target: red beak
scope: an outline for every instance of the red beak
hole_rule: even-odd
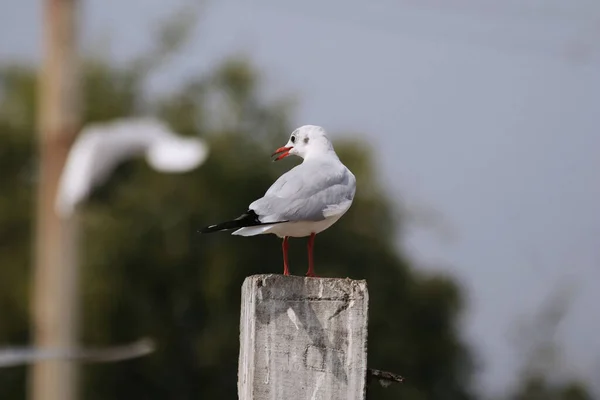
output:
[[[271,155],[274,156],[278,155],[279,156],[275,158],[274,161],[277,161],[282,159],[290,155],[289,151],[294,147],[292,146],[288,147],[280,147]]]

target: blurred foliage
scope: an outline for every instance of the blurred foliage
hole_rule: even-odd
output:
[[[88,122],[146,113],[158,114],[183,134],[200,135],[210,142],[212,152],[206,163],[194,172],[178,175],[161,175],[150,169],[141,158],[121,165],[109,182],[96,190],[80,213],[83,222],[82,259],[84,343],[92,345],[117,344],[150,335],[158,340],[159,350],[151,357],[110,365],[84,366],[84,399],[142,399],[236,398],[240,288],[245,276],[260,273],[282,273],[280,241],[272,236],[243,238],[222,234],[198,236],[197,228],[238,215],[254,199],[260,196],[278,175],[291,167],[293,161],[272,164],[268,154],[286,140],[293,127],[287,123],[288,102],[263,104],[258,96],[257,73],[243,60],[228,60],[208,76],[198,77],[150,103],[145,99],[142,89],[145,76],[126,66],[116,68],[97,59],[84,62],[84,122]],[[394,233],[399,220],[374,177],[372,159],[363,143],[348,140],[336,142],[339,155],[358,177],[359,187],[353,207],[341,221],[317,239],[315,254],[318,271],[322,276],[345,276],[368,280],[371,296],[370,327],[370,365],[401,373],[410,378],[403,388],[406,399],[437,398],[470,398],[471,361],[466,348],[457,335],[456,320],[462,306],[460,292],[451,279],[418,275],[394,246]],[[13,67],[2,71],[2,110],[6,104],[19,113],[2,113],[0,142],[2,196],[0,214],[0,308],[0,345],[28,343],[28,298],[36,153],[34,132],[35,74],[31,69]],[[25,368],[0,371],[0,398],[23,398]],[[306,240],[292,240],[290,258],[293,274],[305,274]],[[373,390],[374,399],[397,398],[392,389]],[[210,102],[218,111],[205,109]]]
[[[118,344],[151,335],[160,347],[153,355],[128,362],[83,366],[84,399],[148,399],[237,398],[236,391],[239,332],[240,287],[246,275],[282,272],[281,243],[273,235],[244,238],[221,234],[198,236],[197,228],[236,216],[264,192],[277,176],[292,166],[293,160],[272,164],[268,153],[286,141],[293,128],[288,122],[290,99],[264,103],[259,96],[259,76],[246,60],[229,59],[209,74],[193,78],[179,87],[148,102],[142,87],[151,69],[139,60],[117,68],[96,57],[83,63],[84,123],[148,113],[163,117],[177,131],[187,135],[198,135],[210,142],[211,156],[198,170],[179,175],[161,175],[150,169],[141,158],[119,166],[110,181],[95,191],[81,212],[83,224],[82,251],[83,343],[95,346]],[[472,399],[473,358],[457,332],[463,301],[460,289],[449,277],[420,274],[394,244],[402,220],[377,181],[369,148],[360,141],[345,139],[334,143],[340,157],[358,177],[358,192],[352,208],[335,226],[318,236],[314,250],[318,275],[367,279],[370,293],[369,336],[369,366],[399,373],[408,378],[405,384],[384,388],[372,385],[369,399]],[[34,201],[36,177],[35,118],[36,81],[34,69],[17,65],[0,70],[0,266],[0,347],[30,342],[29,301]],[[26,368],[0,369],[0,399],[24,399]],[[291,240],[290,258],[292,274],[304,274],[306,267],[306,240]],[[547,388],[536,380],[524,384],[520,400]],[[580,399],[578,386],[559,388],[563,396],[542,398]],[[165,32],[165,43],[178,34]]]
[[[552,383],[542,376],[528,376],[519,385],[515,394],[510,397],[510,400],[592,400],[593,398],[585,386],[581,383],[576,382],[558,383]]]
[[[566,282],[562,282],[559,286],[533,315],[530,315],[517,326],[515,346],[520,355],[522,368],[519,374],[521,378],[516,387],[508,398],[512,400],[590,400],[593,398],[584,383],[565,378],[571,375],[564,367],[570,364],[564,360],[561,347],[557,340],[559,329],[566,317],[575,292],[574,287]]]

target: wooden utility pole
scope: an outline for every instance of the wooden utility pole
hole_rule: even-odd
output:
[[[367,330],[368,296],[366,282],[347,279],[311,278],[277,275],[255,275],[247,278],[243,283],[238,381],[239,400],[319,400],[364,400],[367,374]]]
[[[77,347],[77,319],[78,297],[77,288],[78,278],[76,260],[76,219],[61,220],[54,211],[54,203],[61,173],[79,125],[80,90],[78,72],[77,39],[78,0],[44,0],[43,61],[39,78],[39,117],[38,121],[39,139],[39,182],[37,198],[37,223],[32,311],[35,348],[72,349]],[[30,379],[30,398],[34,400],[75,400],[77,396],[76,364],[68,361],[43,361],[34,365]]]

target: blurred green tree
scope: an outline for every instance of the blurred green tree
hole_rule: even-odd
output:
[[[184,135],[201,135],[210,142],[212,154],[199,170],[180,175],[159,175],[139,159],[122,164],[109,182],[95,191],[81,212],[84,227],[82,269],[84,324],[84,343],[96,345],[118,343],[149,335],[157,339],[160,349],[152,356],[120,364],[84,366],[84,399],[236,398],[236,384],[240,287],[245,276],[257,273],[281,273],[280,242],[273,237],[238,238],[223,234],[200,236],[195,231],[208,223],[235,216],[264,191],[293,161],[277,164],[269,163],[269,152],[286,141],[292,129],[287,120],[291,102],[286,99],[266,104],[259,98],[259,78],[246,60],[235,59],[224,62],[213,73],[192,79],[174,91],[149,102],[142,91],[147,74],[132,66],[113,67],[97,58],[84,63],[85,123],[147,113],[158,114]],[[368,147],[359,141],[345,140],[335,143],[340,157],[356,174],[359,184],[356,202],[341,222],[317,238],[315,254],[318,270],[323,276],[344,276],[367,279],[371,290],[370,335],[370,365],[399,372],[410,378],[401,390],[405,398],[472,398],[469,385],[472,367],[469,353],[458,336],[456,323],[462,304],[459,288],[448,278],[419,275],[393,243],[400,219],[376,180]],[[0,128],[0,180],[3,190],[0,199],[0,308],[0,345],[28,343],[28,293],[31,245],[32,197],[35,186],[35,70],[16,65],[0,71]],[[0,398],[7,399],[24,397],[25,368],[0,371]],[[305,240],[292,240],[290,259],[293,273],[304,274],[306,267]],[[397,398],[398,389],[373,389],[373,398]]]
[[[519,372],[520,379],[516,386],[508,395],[508,400],[592,400],[592,395],[586,386],[576,378],[572,378],[572,371],[567,367],[570,363],[565,358],[562,346],[557,339],[560,327],[567,315],[575,290],[571,282],[563,281],[557,289],[553,291],[540,308],[520,322],[515,333],[515,347],[519,353],[522,365]]]
[[[527,376],[519,384],[514,394],[509,397],[510,400],[592,400],[593,398],[586,387],[581,382],[563,382],[557,383],[550,382],[546,377],[540,376]]]
[[[33,137],[30,123],[34,113],[34,96],[35,88],[33,71],[14,67],[6,67],[0,73],[0,239],[0,346],[28,343],[29,313],[29,292],[32,234],[33,189],[36,175]],[[18,367],[0,371],[0,398],[23,398],[25,368]]]

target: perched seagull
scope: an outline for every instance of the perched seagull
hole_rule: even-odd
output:
[[[284,275],[289,275],[288,256],[288,237],[308,237],[308,256],[309,266],[306,275],[314,278],[313,250],[315,235],[330,227],[350,208],[354,198],[356,187],[356,180],[354,175],[339,159],[324,129],[318,126],[306,125],[295,130],[286,145],[277,149],[272,156],[277,156],[274,161],[280,160],[290,155],[296,155],[303,158],[303,162],[280,177],[267,191],[263,197],[251,203],[247,211],[238,218],[202,229],[199,233],[208,233],[226,230],[237,229],[232,235],[249,236],[272,233],[283,239],[283,251]]]
[[[160,172],[171,173],[189,171],[201,165],[208,155],[208,147],[201,139],[178,136],[161,121],[153,118],[119,119],[108,123],[87,125],[82,131],[71,148],[64,168],[61,175],[55,206],[57,214],[66,217],[70,216],[78,204],[84,201],[95,186],[104,182],[119,163],[127,159],[141,154],[145,155],[150,166]]]

